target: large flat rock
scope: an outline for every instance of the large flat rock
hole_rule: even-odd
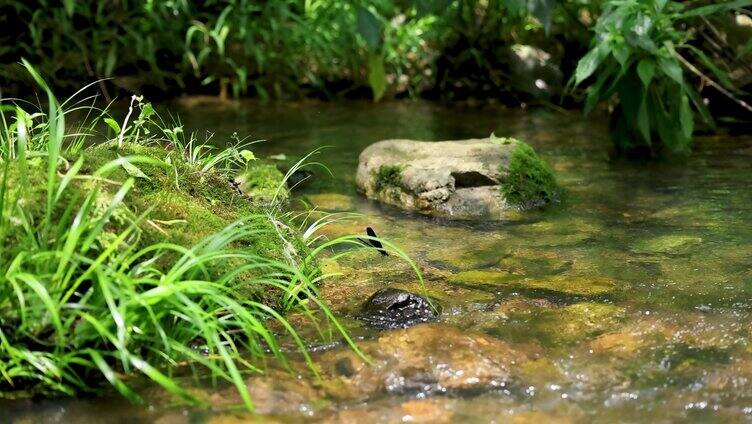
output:
[[[554,198],[555,182],[553,175],[548,167],[526,143],[510,138],[492,138],[433,142],[398,139],[380,141],[369,146],[360,155],[356,179],[358,187],[370,198],[405,209],[433,216],[455,219],[503,219],[512,211],[544,205]]]

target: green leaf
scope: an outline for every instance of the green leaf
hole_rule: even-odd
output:
[[[710,58],[708,58],[703,51],[691,45],[687,45],[692,52],[697,56],[705,67],[709,69],[722,85],[728,89],[733,91],[737,91],[736,88],[726,73],[717,67]]]
[[[117,44],[113,43],[110,48],[108,52],[105,64],[104,73],[104,77],[111,77],[112,75],[118,59],[117,52]]]
[[[622,67],[626,66],[628,60],[632,52],[630,48],[626,43],[622,42],[616,42],[612,47],[612,53],[614,57],[619,63]]]
[[[368,81],[373,93],[374,100],[377,101],[382,97],[386,89],[386,80],[383,59],[380,54],[369,54],[368,67]]]
[[[119,134],[121,130],[121,128],[118,122],[112,118],[110,117],[106,117],[108,118],[104,118],[104,122],[117,134]]]
[[[141,106],[141,110],[139,118],[141,119],[145,119],[151,117],[155,112],[153,107],[152,104],[147,102],[148,103],[142,103]]]
[[[689,103],[689,99],[687,95],[682,94],[681,98],[680,115],[680,121],[683,134],[685,139],[689,140],[692,136],[694,129],[694,116]]]
[[[645,89],[647,90],[654,76],[655,72],[655,63],[650,59],[643,59],[638,63],[637,68],[637,73]]]
[[[130,175],[137,178],[141,178],[149,180],[151,179],[137,167],[127,160],[123,160],[121,164],[124,170]]]
[[[705,123],[712,127],[716,127],[714,121],[708,109],[703,100],[700,96],[692,87],[685,85],[683,88],[685,93],[689,98],[691,100],[703,121]]]
[[[608,53],[608,46],[604,43],[600,43],[598,46],[590,50],[578,63],[575,73],[575,85],[579,85],[583,81],[593,74]]]
[[[142,399],[126,385],[123,382],[107,363],[100,354],[100,353],[93,349],[86,349],[86,351],[90,356],[95,365],[97,366],[102,374],[112,385],[119,393],[134,403],[141,403]]]
[[[641,103],[638,111],[637,120],[637,125],[640,132],[643,137],[648,145],[652,144],[651,143],[651,136],[649,115],[648,111],[647,102],[647,96],[643,96],[643,99]]]
[[[683,84],[683,73],[678,61],[674,58],[658,57],[658,64],[663,73],[667,75],[671,79],[679,84]]]
[[[255,155],[250,150],[244,149],[239,152],[240,155],[247,163],[256,159]]]
[[[64,7],[66,12],[69,17],[73,16],[74,12],[75,12],[76,0],[65,0],[63,1]]]
[[[367,45],[371,51],[375,51],[379,49],[382,43],[381,34],[381,25],[376,16],[369,10],[364,7],[360,6],[357,9],[357,28],[358,32],[364,39]]]
[[[607,97],[603,89],[604,84],[611,78],[613,77],[613,71],[616,67],[616,63],[610,62],[600,73],[595,83],[590,86],[587,90],[587,96],[584,108],[584,113],[587,114],[594,108],[601,99],[605,99]],[[615,79],[614,84],[621,77],[617,76]]]
[[[677,17],[681,19],[702,16],[706,16],[723,11],[739,9],[745,7],[752,6],[752,0],[738,0],[719,4],[714,4],[696,8],[680,14]]]

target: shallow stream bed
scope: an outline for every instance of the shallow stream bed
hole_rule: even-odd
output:
[[[278,422],[510,422],[676,421],[681,419],[752,422],[752,183],[752,136],[698,137],[695,153],[687,159],[647,164],[610,159],[604,117],[583,118],[578,112],[522,111],[491,107],[449,107],[426,103],[319,103],[271,104],[242,103],[236,106],[196,105],[175,108],[188,129],[213,132],[214,143],[228,142],[234,133],[267,140],[252,149],[260,156],[281,154],[301,156],[317,148],[329,145],[315,160],[326,163],[334,176],[318,171],[295,198],[325,211],[360,213],[358,217],[334,224],[324,231],[331,236],[363,232],[367,225],[408,254],[426,275],[425,287],[396,255],[383,257],[373,250],[362,250],[325,267],[340,274],[322,287],[322,294],[366,348],[388,350],[388,357],[375,358],[378,371],[364,371],[341,342],[312,344],[324,381],[277,371],[249,382],[263,419]],[[492,133],[524,139],[553,167],[564,190],[561,202],[542,211],[524,212],[505,222],[445,222],[410,214],[368,201],[356,192],[354,178],[359,152],[370,143],[389,138],[440,140],[485,137]],[[222,407],[236,399],[229,388],[206,392],[218,409],[213,412],[175,407],[155,389],[146,406],[133,406],[115,395],[62,401],[0,403],[0,422],[100,422],[104,413],[109,423],[156,421],[163,423],[211,422],[236,423],[252,417]],[[351,317],[370,293],[387,286],[427,292],[442,305],[441,319],[418,330],[379,331],[362,327]],[[398,373],[387,368],[397,363]]]

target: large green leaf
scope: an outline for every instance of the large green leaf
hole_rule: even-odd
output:
[[[579,85],[583,81],[592,75],[607,55],[608,53],[608,46],[604,43],[599,43],[596,47],[590,50],[578,63],[575,73],[575,85]]]
[[[377,51],[380,47],[382,42],[381,35],[381,24],[375,15],[365,7],[359,6],[357,9],[357,26],[358,32],[363,38],[371,51]]]
[[[369,55],[368,66],[368,81],[373,93],[374,100],[377,101],[381,99],[386,89],[386,81],[384,65],[382,56],[378,54],[373,53]]]

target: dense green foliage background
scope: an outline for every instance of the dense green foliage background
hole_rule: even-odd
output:
[[[495,99],[514,106],[549,100],[567,106],[585,104],[587,110],[604,101],[614,113],[614,140],[621,151],[684,151],[689,147],[697,113],[704,128],[713,128],[712,115],[727,115],[731,105],[750,116],[752,108],[745,106],[745,90],[752,82],[752,0],[727,1],[607,0],[215,0],[194,3],[187,0],[160,0],[32,1],[6,0],[0,8],[0,23],[6,30],[0,41],[0,85],[4,96],[25,96],[29,83],[17,64],[23,56],[36,66],[58,93],[73,92],[83,84],[101,78],[100,90],[106,99],[137,91],[153,99],[190,93],[267,98],[418,97],[449,100],[466,99]],[[722,98],[706,108],[704,97]]]
[[[587,47],[590,36],[588,27],[597,14],[601,2],[584,0],[369,0],[233,0],[194,2],[183,0],[103,0],[84,2],[70,0],[60,2],[8,0],[2,8],[3,23],[9,30],[2,42],[0,73],[8,89],[26,78],[16,64],[22,56],[34,63],[56,89],[76,90],[82,83],[101,78],[115,78],[103,85],[112,96],[121,89],[167,95],[203,92],[215,94],[226,88],[229,94],[284,98],[304,96],[359,96],[380,95],[417,96],[422,94],[446,97],[498,97],[514,88],[509,56],[514,44],[532,44],[549,50],[555,63],[565,59],[567,69]]]

